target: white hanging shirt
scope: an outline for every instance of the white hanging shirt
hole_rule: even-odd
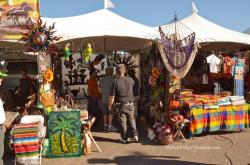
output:
[[[209,63],[210,68],[210,72],[213,73],[218,73],[218,66],[220,63],[220,59],[214,54],[212,54],[206,58],[207,62],[208,63]]]
[[[0,124],[3,124],[5,121],[5,111],[4,113],[3,103],[1,99],[0,100]]]

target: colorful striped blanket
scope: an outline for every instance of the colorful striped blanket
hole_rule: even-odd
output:
[[[230,130],[249,128],[250,124],[250,105],[248,104],[243,104],[245,105],[231,106],[219,106],[219,108],[214,109],[210,109],[208,110],[201,107],[196,107],[190,108],[190,117],[189,115],[190,123],[190,131],[194,134],[200,134],[204,132],[211,132],[218,131],[223,129]]]
[[[39,144],[38,133],[38,123],[32,123],[30,124],[20,124],[15,127],[13,132],[14,144],[15,147],[19,147],[34,146]]]
[[[14,152],[15,150],[16,158],[17,162],[21,164],[37,164],[39,161],[39,148],[38,129],[38,123],[31,123],[27,124],[20,124],[14,127],[13,134]]]

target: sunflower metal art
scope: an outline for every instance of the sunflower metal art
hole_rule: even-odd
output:
[[[20,39],[25,42],[26,42],[26,45],[29,51],[42,52],[47,52],[50,50],[50,46],[53,45],[54,42],[59,40],[61,38],[59,37],[53,36],[56,31],[54,30],[55,26],[55,23],[47,28],[46,23],[43,24],[42,20],[40,18],[37,23],[33,23],[29,25],[26,25],[26,32],[22,33],[23,37]]]

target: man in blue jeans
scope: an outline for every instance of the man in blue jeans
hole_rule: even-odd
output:
[[[3,165],[3,161],[2,157],[4,153],[4,135],[5,137],[4,130],[5,114],[5,112],[4,111],[2,99],[0,97],[0,165]],[[0,86],[1,86],[3,78],[4,77],[7,75],[5,74],[0,71]]]
[[[129,141],[138,142],[138,133],[136,128],[135,117],[134,119],[135,108],[133,104],[134,99],[133,90],[134,83],[133,79],[129,77],[125,77],[125,74],[126,70],[124,65],[118,65],[116,69],[117,77],[113,82],[111,86],[111,91],[109,99],[109,112],[110,110],[111,112],[114,101],[118,109],[118,111],[121,127],[121,137],[120,142],[125,144],[126,143],[127,143],[129,139],[128,140],[129,137],[127,129],[127,119],[132,127],[128,127],[132,129],[130,132],[131,132],[133,137]]]

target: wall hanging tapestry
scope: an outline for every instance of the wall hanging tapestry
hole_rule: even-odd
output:
[[[81,131],[80,112],[78,111],[64,111],[62,112],[51,112],[49,115],[49,131],[50,153],[50,157],[52,158],[65,157],[75,157],[80,156],[82,151],[81,146],[81,137],[80,135]]]

